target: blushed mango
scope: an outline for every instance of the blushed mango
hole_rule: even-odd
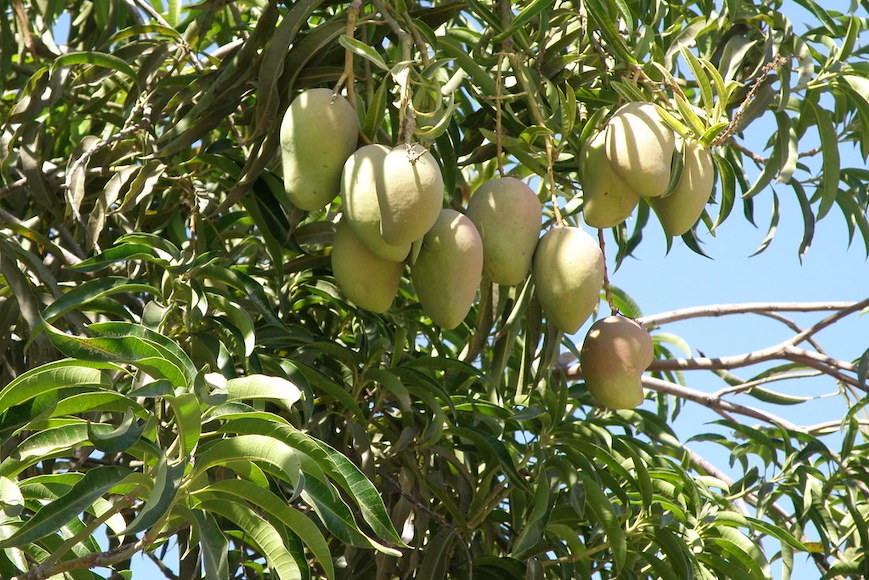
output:
[[[696,141],[685,142],[684,166],[678,183],[670,195],[662,198],[653,198],[649,200],[659,219],[668,236],[679,236],[689,231],[701,216],[712,192],[714,184],[714,167],[711,153]]]
[[[592,313],[598,304],[604,279],[604,257],[597,242],[587,233],[579,228],[566,226],[553,228],[545,233],[538,242],[533,261],[533,272],[538,300],[546,318],[559,329],[568,335],[576,332]]]
[[[356,148],[359,129],[359,121],[355,110],[345,98],[325,88],[313,88],[300,93],[292,102],[285,113],[280,128],[280,140],[284,187],[289,200],[299,209],[309,211],[323,208],[339,194],[342,170],[345,162]]]
[[[672,157],[675,150],[676,134],[664,122],[654,104],[642,102],[630,102],[619,108],[607,123],[606,140],[606,154],[610,164],[617,175],[632,189],[641,196],[653,197],[663,195],[667,190],[670,182]]]
[[[410,268],[411,276],[421,307],[437,326],[447,330],[457,327],[467,315],[472,305],[482,278],[483,256],[483,242],[473,222],[466,216],[452,209],[442,209],[433,225],[424,237],[418,257]]]
[[[384,161],[391,148],[378,144],[367,144],[356,150],[346,161],[343,168],[340,193],[342,198],[344,218],[357,236],[369,250],[384,259],[399,262],[406,258],[410,250],[410,243],[395,245],[387,243],[381,235],[381,217],[378,194],[384,187]]]
[[[415,144],[412,146],[400,145],[392,149],[386,156],[384,162],[385,183],[382,190],[377,190],[381,217],[381,235],[387,243],[394,245],[410,244],[424,236],[437,220],[443,204],[444,184],[440,169],[434,157],[422,145]]]
[[[387,261],[371,252],[356,235],[348,224],[342,220],[337,226],[334,237],[331,258],[333,274],[341,292],[352,302],[361,308],[376,313],[382,313],[389,309],[397,293],[404,266],[402,262]]]
[[[580,351],[580,367],[583,378],[590,392],[602,405],[614,409],[627,409],[636,407],[641,404],[644,398],[641,377],[653,360],[653,342],[647,331],[634,320],[621,316],[610,316],[596,321],[591,327],[585,338]]]
[[[585,222],[591,227],[600,228],[609,228],[619,225],[629,217],[639,202],[641,196],[626,184],[615,172],[607,159],[606,148],[606,129],[596,135],[583,149],[580,159],[580,172],[579,181],[582,186],[583,198],[582,210]]]
[[[484,256],[484,274],[495,283],[505,285],[515,285],[525,280],[530,270],[535,247],[540,236],[542,217],[542,207],[534,191],[523,182],[512,177],[503,177],[490,180],[480,185],[470,198],[466,213],[477,228],[482,239]]]

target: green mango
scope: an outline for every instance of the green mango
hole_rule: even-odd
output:
[[[400,145],[392,149],[386,156],[384,162],[385,183],[383,189],[377,191],[381,216],[381,235],[387,243],[394,245],[410,244],[423,237],[436,221],[443,205],[444,183],[440,169],[434,157],[418,143],[412,146]]]
[[[535,283],[537,297],[546,318],[559,329],[567,334],[575,333],[594,311],[599,301],[604,279],[604,258],[597,241],[584,231],[575,227],[566,226],[552,228],[542,236],[538,243],[533,260],[532,273]]]
[[[434,224],[424,236],[419,254],[410,269],[412,281],[422,308],[435,324],[446,330],[457,327],[466,317],[473,303],[482,278],[483,256],[483,243],[479,233],[471,220],[466,216],[452,209],[442,209]]]
[[[664,122],[653,103],[637,102],[630,102],[619,108],[607,123],[606,140],[606,154],[612,168],[625,184],[641,196],[653,197],[662,195],[668,190],[671,174],[671,164],[676,142],[676,134]]]
[[[668,196],[649,200],[661,223],[668,236],[679,236],[689,231],[701,216],[714,187],[714,166],[711,152],[695,141],[685,142],[684,163],[682,173],[675,188]]]
[[[648,332],[634,320],[621,316],[610,316],[598,320],[590,327],[580,351],[580,369],[586,385],[596,400],[604,406],[614,409],[627,409],[639,406],[644,398],[641,376],[653,361],[653,342]]]
[[[316,88],[301,92],[292,102],[285,113],[280,128],[280,142],[284,187],[287,196],[294,206],[306,212],[323,208],[339,194],[341,176],[344,163],[356,148],[360,127],[356,111],[344,97],[333,94],[330,89]]]
[[[368,144],[356,150],[345,162],[342,174],[340,195],[342,199],[344,218],[368,249],[382,258],[391,261],[402,261],[409,255],[411,243],[395,245],[387,243],[381,235],[381,218],[378,194],[384,187],[384,161],[390,148],[384,145]]]
[[[588,142],[581,152],[579,181],[582,187],[582,209],[584,220],[591,228],[609,228],[619,225],[629,217],[639,202],[641,196],[620,178],[609,163],[606,153],[606,128]]]
[[[361,308],[376,313],[382,313],[389,309],[397,293],[404,266],[402,262],[385,260],[370,251],[356,235],[348,224],[343,220],[337,224],[333,242],[331,262],[334,277],[339,288],[346,298]]]
[[[523,182],[512,177],[502,177],[487,181],[476,189],[469,201],[466,214],[476,226],[483,241],[484,261],[484,274],[494,283],[505,285],[515,285],[521,283],[529,273],[535,248],[540,235],[542,219],[542,206],[533,190]]]

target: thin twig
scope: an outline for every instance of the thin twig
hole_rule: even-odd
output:
[[[765,81],[773,70],[787,64],[788,60],[781,55],[778,54],[762,68],[761,72],[752,84],[749,90],[735,114],[732,120],[724,131],[718,135],[711,145],[714,146],[720,146],[730,139],[741,127],[744,113],[748,106],[754,99],[756,92]]]

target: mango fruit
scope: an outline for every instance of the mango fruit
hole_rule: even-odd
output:
[[[402,262],[385,260],[370,251],[343,219],[337,225],[333,241],[331,263],[334,277],[340,290],[346,298],[361,308],[376,313],[385,312],[391,305],[397,293],[404,266]]]
[[[434,224],[424,236],[419,254],[410,269],[411,278],[422,308],[435,324],[446,330],[457,327],[466,317],[472,305],[482,278],[483,256],[483,242],[473,222],[466,216],[452,209],[442,209]]]
[[[659,219],[667,236],[679,236],[689,231],[701,216],[712,192],[714,184],[714,173],[713,160],[710,151],[695,141],[686,141],[685,146],[683,171],[676,186],[669,196],[649,200]]]
[[[642,102],[630,102],[619,108],[608,121],[606,135],[606,155],[615,173],[632,189],[641,196],[655,197],[664,194],[667,190],[670,182],[672,157],[675,150],[676,138],[675,132],[666,125],[653,104]]]
[[[384,240],[391,245],[410,244],[423,237],[438,219],[443,204],[444,184],[440,169],[434,157],[418,143],[412,146],[400,145],[392,149],[385,157],[383,170],[386,177],[383,189],[378,191],[378,195],[381,218],[381,233]]]
[[[604,258],[597,241],[584,231],[575,227],[566,226],[553,228],[545,233],[538,242],[533,260],[532,273],[535,281],[537,297],[546,318],[559,329],[567,334],[575,333],[594,311],[599,301],[604,279]]]
[[[606,152],[606,129],[599,133],[586,144],[580,155],[580,169],[579,180],[582,187],[583,202],[582,209],[584,220],[591,228],[609,228],[619,225],[629,217],[639,202],[641,196],[618,176],[609,163]]]
[[[523,282],[529,273],[535,248],[540,235],[542,216],[541,204],[533,190],[523,182],[513,177],[502,177],[487,181],[479,186],[470,198],[465,215],[472,221],[479,231],[483,243],[484,273],[493,283],[511,286]]]
[[[644,398],[641,376],[653,361],[653,342],[647,331],[632,319],[622,316],[611,316],[598,320],[590,327],[580,351],[580,370],[589,390],[596,400],[605,406],[614,409],[627,409],[636,407],[641,404]]]
[[[410,250],[410,243],[395,245],[387,243],[381,235],[381,218],[378,194],[384,187],[384,161],[391,148],[378,144],[368,144],[357,149],[346,161],[342,170],[340,193],[342,199],[344,219],[369,250],[384,259],[399,262],[406,258]]]
[[[342,170],[346,160],[356,148],[360,126],[356,112],[347,100],[339,95],[334,95],[330,89],[314,88],[300,93],[291,103],[283,117],[280,129],[280,141],[284,186],[288,199],[298,208],[305,211],[321,209],[338,195]]]

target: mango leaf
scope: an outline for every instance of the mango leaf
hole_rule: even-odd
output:
[[[529,550],[533,548],[540,542],[547,527],[550,514],[553,507],[550,497],[550,488],[549,479],[541,468],[542,477],[537,479],[532,502],[532,508],[529,515],[523,519],[524,525],[513,546],[511,552],[514,557],[520,558]]]
[[[195,451],[201,435],[201,419],[200,402],[195,393],[183,393],[177,396],[169,395],[163,397],[169,404],[173,413],[180,447],[179,451],[182,457],[190,457]]]
[[[0,508],[5,516],[10,518],[18,516],[24,510],[24,500],[21,491],[15,481],[4,476],[0,476]]]
[[[390,68],[379,54],[373,48],[362,42],[343,33],[339,38],[339,42],[341,46],[370,62],[382,70],[388,72]]]
[[[124,362],[129,363],[155,377],[164,378],[179,387],[187,387],[192,385],[195,372],[189,359],[178,346],[159,334],[145,327],[126,323],[101,323],[90,325],[90,329],[103,335],[95,337],[86,337],[71,335],[62,332],[45,321],[44,327],[52,342],[60,351],[73,358],[101,362]]]
[[[393,548],[388,547],[378,542],[361,532],[348,506],[329,486],[314,478],[310,478],[301,493],[302,500],[312,507],[327,529],[341,541],[350,545],[373,548],[387,555],[400,556],[401,552]]]
[[[94,387],[104,388],[108,386],[108,378],[103,374],[102,370],[122,371],[118,366],[109,363],[74,360],[60,360],[43,365],[27,371],[14,379],[0,391],[0,414],[12,407],[25,402],[39,395],[55,390],[73,386]]]
[[[805,102],[804,112],[810,111],[814,115],[820,138],[820,148],[822,156],[822,165],[819,190],[812,200],[820,199],[820,204],[817,213],[817,220],[823,219],[835,201],[839,191],[840,171],[840,162],[838,141],[831,112],[823,108],[809,98]]]
[[[191,510],[199,536],[202,562],[204,574],[204,580],[224,580],[230,577],[228,557],[229,549],[229,542],[218,524],[210,513],[200,510]]]
[[[159,296],[160,292],[153,286],[134,281],[128,278],[109,276],[87,281],[74,287],[52,303],[43,313],[43,317],[47,322],[52,322],[58,317],[72,310],[81,308],[86,304],[94,300],[115,294],[141,292]]]
[[[613,562],[617,570],[623,567],[627,557],[627,542],[625,533],[610,500],[596,482],[586,473],[581,473],[580,477],[586,498],[586,505],[594,514],[606,535],[613,557]]]
[[[168,266],[168,262],[164,258],[160,257],[158,253],[155,249],[148,245],[137,243],[125,243],[112,247],[97,255],[84,260],[74,265],[74,269],[84,272],[91,272],[98,271],[108,266],[113,266],[121,262],[137,260],[143,260]]]
[[[223,499],[205,501],[199,504],[198,508],[224,517],[239,527],[242,532],[262,551],[270,568],[280,580],[302,580],[302,573],[294,559],[284,544],[281,534],[276,528],[246,505],[243,500],[230,500]]]
[[[124,451],[136,443],[147,427],[147,423],[137,424],[135,421],[135,415],[132,408],[128,407],[125,413],[124,417],[119,425],[107,433],[98,433],[92,429],[90,421],[87,426],[88,440],[93,444],[96,449],[106,453],[118,453]]]
[[[129,473],[128,469],[115,466],[100,466],[87,471],[84,476],[65,495],[41,508],[10,536],[0,542],[0,549],[16,546],[24,546],[56,531],[83,512],[93,503],[125,478]]]
[[[292,405],[301,398],[301,390],[294,384],[288,380],[281,377],[255,374],[226,380],[225,388],[229,396],[228,402],[259,399],[274,401],[289,411]]]
[[[212,494],[216,496],[225,495],[251,502],[258,507],[278,520],[294,532],[311,551],[314,556],[325,571],[327,578],[333,579],[335,575],[334,565],[329,547],[320,530],[312,520],[298,510],[291,507],[272,492],[262,488],[249,481],[238,479],[227,479],[212,483],[201,491],[199,495],[206,496]]]
[[[114,70],[128,76],[135,84],[137,81],[137,76],[134,68],[124,60],[116,56],[102,52],[92,51],[79,51],[66,53],[53,60],[52,65],[52,72],[58,68],[83,64],[92,65]]]
[[[153,485],[149,497],[142,509],[128,526],[117,535],[123,536],[136,534],[151,527],[166,516],[176,499],[187,463],[186,459],[182,459],[174,463],[170,463],[164,455],[160,455],[156,468]]]
[[[510,455],[504,442],[482,432],[463,427],[453,426],[448,429],[449,433],[469,441],[473,444],[477,452],[486,458],[486,463],[499,464],[507,478],[515,485],[522,489],[528,490],[528,483],[519,473],[513,459]]]
[[[377,535],[398,545],[403,545],[386,511],[378,490],[352,462],[328,445],[286,424],[281,424],[255,419],[240,419],[229,423],[221,429],[238,433],[248,433],[238,437],[260,437],[271,440],[280,445],[299,450],[307,460],[311,461],[324,473],[335,479],[356,502],[365,520]]]
[[[302,453],[277,439],[264,435],[250,434],[237,436],[215,442],[204,447],[194,459],[194,469],[191,475],[191,479],[195,479],[211,467],[225,465],[237,460],[260,461],[278,468],[284,479],[295,486],[300,480]]]
[[[420,580],[440,580],[449,577],[447,570],[447,565],[449,561],[448,554],[456,539],[456,532],[448,528],[441,528],[430,540],[427,544],[423,556],[417,575]]]

